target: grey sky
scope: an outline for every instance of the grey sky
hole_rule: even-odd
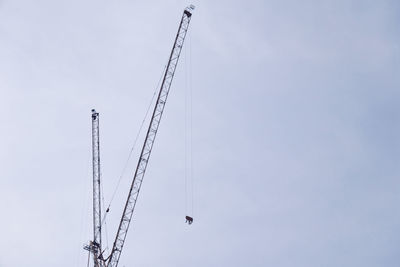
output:
[[[399,266],[400,260],[400,140],[400,5],[398,1],[153,1],[56,1],[0,0],[0,194],[1,198],[0,243],[0,267],[28,266],[53,267],[86,266],[86,252],[81,248],[91,237],[91,162],[90,109],[100,111],[101,155],[105,198],[108,203],[171,48],[183,8],[192,3],[196,6],[185,45],[138,202],[136,212],[121,259],[120,266],[215,266],[334,267],[341,266],[386,267]],[[190,227],[184,224],[184,143],[185,91],[192,71],[193,104],[193,150],[195,193],[194,223]],[[136,161],[137,152],[124,177],[108,218],[108,240],[113,241]]]

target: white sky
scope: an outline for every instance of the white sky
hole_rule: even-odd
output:
[[[0,267],[34,266],[43,267],[86,266],[87,254],[81,247],[91,239],[91,130],[90,111],[93,107],[100,113],[101,155],[105,201],[109,201],[171,48],[183,9],[191,3],[196,5],[185,46],[176,74],[122,256],[119,266],[210,266],[335,267],[339,266],[394,267],[400,263],[400,140],[400,6],[398,1],[288,1],[132,1],[102,1],[0,0],[0,199],[2,204],[0,226]],[[194,222],[190,227],[185,224],[185,180],[184,176],[185,146],[185,91],[191,86],[193,93],[193,124]],[[130,165],[111,208],[107,225],[109,244],[113,241],[136,161],[137,152]]]

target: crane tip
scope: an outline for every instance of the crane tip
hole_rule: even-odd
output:
[[[194,5],[189,5],[191,6],[186,7],[185,12],[188,12],[191,16],[192,11],[196,8],[195,7]]]

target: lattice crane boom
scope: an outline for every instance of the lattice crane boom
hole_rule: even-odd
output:
[[[125,241],[128,229],[133,216],[135,207],[144,176],[152,149],[162,116],[171,85],[175,72],[186,35],[194,8],[194,6],[190,6],[184,10],[174,43],[164,75],[149,126],[141,152],[125,206],[114,243],[109,257],[108,258],[107,267],[117,267],[119,260]]]

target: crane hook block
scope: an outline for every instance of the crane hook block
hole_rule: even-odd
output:
[[[187,222],[190,226],[193,222],[193,218],[189,216],[184,217],[186,218],[186,224]]]

